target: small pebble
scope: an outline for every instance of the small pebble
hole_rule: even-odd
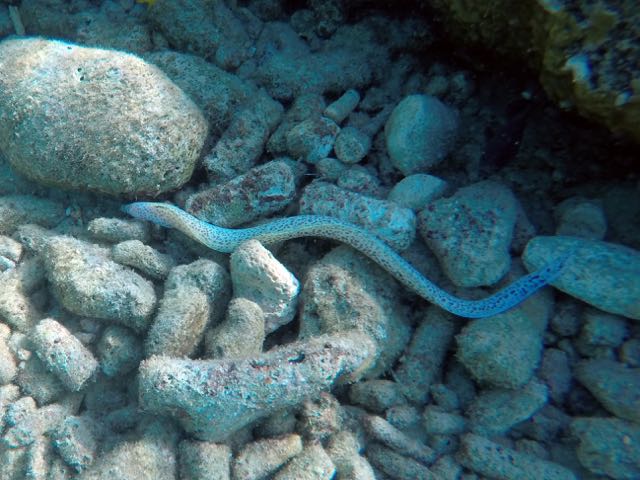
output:
[[[350,89],[337,99],[326,107],[323,113],[325,116],[331,119],[338,124],[348,117],[350,113],[354,110],[360,101],[360,95],[356,90]]]
[[[7,343],[8,333],[6,337],[0,336],[0,386],[8,384],[13,380],[17,373],[17,363],[15,358]],[[7,333],[11,330],[5,325],[0,322],[0,332],[6,329]]]
[[[295,98],[290,108],[285,112],[283,120],[269,139],[267,145],[267,151],[274,155],[283,154],[287,151],[287,133],[296,125],[304,120],[316,117],[320,117],[327,104],[322,95],[315,93],[303,93]]]
[[[571,424],[570,430],[572,434],[579,443],[576,449],[577,456],[581,464],[595,475],[607,475],[615,479],[623,479],[628,480],[640,478],[640,427],[637,423],[625,421],[617,418],[595,418],[575,418]]]
[[[0,318],[10,326],[24,333],[29,332],[37,321],[42,318],[42,315],[24,288],[24,283],[17,278],[5,278],[1,278],[2,284],[2,288],[0,288]],[[9,273],[19,272],[20,268],[18,268]]]
[[[322,392],[316,399],[305,401],[298,414],[297,431],[306,439],[312,441],[324,442],[342,428],[342,411],[340,403],[334,396],[327,392]]]
[[[211,260],[205,259],[200,259],[189,264],[176,266],[170,273],[165,283],[165,290],[186,287],[194,287],[203,291],[207,296],[210,307],[211,325],[216,325],[224,317],[231,295],[231,289],[232,289],[230,276],[226,269],[219,264]]]
[[[411,342],[398,366],[394,370],[394,376],[405,396],[412,401],[418,404],[423,404],[427,402],[430,386],[440,376],[447,352],[453,341],[455,329],[449,315],[438,308],[428,308],[423,319],[414,332]],[[428,351],[427,358],[424,353]]]
[[[342,173],[336,181],[336,185],[343,189],[362,194],[369,197],[377,198],[381,198],[382,189],[378,177],[373,173],[371,171],[360,165],[353,165]]]
[[[316,170],[322,180],[328,181],[332,182],[338,180],[341,176],[349,167],[342,162],[335,158],[327,157],[319,160],[316,164]]]
[[[64,209],[62,204],[49,199],[28,195],[8,195],[6,196],[0,196],[0,235],[9,235],[13,233],[19,225],[32,223],[40,225],[44,227],[53,227],[64,218]]]
[[[332,120],[323,116],[309,118],[299,123],[289,130],[286,137],[287,152],[292,158],[302,160],[308,163],[314,164],[323,158],[327,157],[333,148],[337,136],[341,128]]]
[[[226,319],[217,326],[207,332],[205,336],[205,348],[208,358],[241,358],[259,354],[262,350],[265,337],[265,323],[264,314],[260,306],[245,298],[234,298],[229,304]]]
[[[461,480],[464,478],[462,473],[463,469],[462,468],[452,455],[443,455],[432,465],[430,466],[430,470],[435,474],[437,479],[444,480]]]
[[[193,355],[203,337],[209,321],[210,308],[207,296],[203,291],[196,287],[186,286],[181,286],[176,288],[166,290],[160,302],[156,316],[147,334],[144,344],[145,355],[148,357],[152,355],[165,355],[171,357],[181,357]]]
[[[587,388],[596,399],[609,411],[618,417],[640,423],[640,368],[628,368],[623,364],[609,359],[596,359],[581,362],[574,369],[574,373],[578,381]]]
[[[354,434],[348,430],[343,430],[331,436],[327,445],[326,451],[336,468],[339,478],[343,477],[352,480],[360,479],[363,480],[374,480],[375,477],[370,465],[360,454],[362,447],[360,443]]]
[[[523,254],[523,259],[527,269],[531,271],[541,268],[545,264],[565,254],[572,253],[559,277],[552,282],[554,287],[601,310],[640,321],[640,284],[637,280],[640,276],[640,251],[619,244],[568,236],[537,236],[529,242]],[[623,284],[626,288],[618,288]]]
[[[203,164],[206,169],[212,183],[219,183],[231,179],[248,170],[255,165],[260,158],[270,134],[280,122],[283,109],[282,105],[265,94],[261,92],[253,95],[250,103],[239,108],[235,106],[230,121],[218,137],[216,143],[211,151],[203,160]],[[225,91],[224,96],[230,95]]]
[[[234,294],[238,297],[243,297],[257,304],[263,312],[265,333],[269,334],[293,320],[296,313],[297,304],[300,287],[299,281],[261,243],[256,240],[249,240],[238,246],[231,255],[230,262],[230,268]]]
[[[572,374],[568,354],[562,350],[547,347],[544,351],[541,364],[536,375],[548,386],[550,398],[558,404],[563,404],[566,394],[568,393],[572,383]]]
[[[0,272],[7,271],[5,270],[10,270],[16,267],[16,262],[4,256],[0,255]]]
[[[0,234],[0,256],[16,264],[21,258],[23,252],[23,248],[22,244],[11,238]]]
[[[160,252],[138,240],[129,240],[118,243],[112,247],[112,256],[113,260],[123,265],[131,266],[151,278],[157,280],[165,279],[168,275],[171,269],[175,266],[175,262],[171,256]]]
[[[348,126],[341,129],[337,136],[334,146],[334,150],[337,158],[345,164],[354,164],[360,162],[368,153],[371,147],[371,138],[363,132],[355,127]]]
[[[20,364],[18,372],[14,382],[19,386],[23,394],[33,396],[39,405],[44,405],[56,401],[66,393],[67,389],[57,376],[48,371],[47,366],[42,362],[38,356],[34,354]]]
[[[48,477],[49,467],[55,457],[51,443],[47,437],[41,436],[35,440],[32,444],[27,447],[27,451],[25,465],[25,476],[30,479],[43,479]]]
[[[291,203],[296,194],[296,190],[294,174],[287,162],[280,160],[273,160],[250,170],[224,183],[191,195],[187,200],[185,208],[188,212],[205,221],[221,227],[229,228],[250,222],[277,212],[281,210]]]
[[[446,385],[444,384],[433,384],[430,389],[430,393],[435,403],[445,411],[450,412],[460,409],[460,402],[457,393]]]
[[[320,443],[313,443],[304,447],[303,451],[296,456],[290,461],[274,476],[274,480],[330,480],[334,477],[335,471],[335,466]]]
[[[628,334],[628,330],[627,323],[623,317],[602,312],[591,308],[584,311],[584,320],[578,341],[580,343],[591,346],[602,346],[616,348],[620,346]]]
[[[427,171],[442,161],[455,145],[459,122],[457,112],[434,97],[426,95],[411,95],[404,98],[394,109],[385,126],[385,133],[387,149],[393,165],[405,175]]]
[[[494,389],[482,391],[468,408],[466,413],[469,419],[469,427],[474,432],[489,437],[498,436],[504,434],[515,425],[529,418],[545,405],[548,395],[548,391],[545,385],[535,380],[518,390],[504,389]]]
[[[423,412],[423,421],[424,427],[428,434],[433,435],[449,435],[463,433],[467,428],[467,420],[462,416],[458,414],[448,412],[440,407],[432,405],[428,405]]]
[[[48,240],[43,254],[47,278],[51,285],[52,292],[64,308],[77,315],[118,322],[137,331],[142,331],[146,329],[156,306],[156,294],[152,283],[133,271],[113,261],[110,257],[108,250],[74,238],[65,236],[57,236]]]
[[[497,478],[527,480],[552,479],[557,480],[578,480],[573,472],[558,464],[533,457],[503,446],[478,435],[469,433],[461,437],[460,449],[456,455],[456,459],[465,467],[476,473],[489,478]]]
[[[501,314],[468,323],[456,337],[457,348],[456,357],[467,369],[476,380],[500,387],[514,389],[522,387],[530,381],[542,357],[544,333],[554,304],[550,292],[541,291],[519,306]]]
[[[399,385],[395,382],[389,380],[379,379],[356,383],[349,389],[349,398],[351,402],[364,407],[373,412],[380,413],[393,406],[398,405],[405,404],[406,400],[402,393]]]
[[[178,447],[178,453],[180,478],[192,480],[230,480],[231,476],[231,463],[232,455],[231,448],[227,445],[208,442],[202,442],[191,440],[182,440]],[[242,477],[233,477],[238,480]]]
[[[148,242],[150,238],[150,228],[148,223],[135,220],[126,220],[118,218],[108,218],[100,217],[92,220],[87,224],[87,229],[93,239],[114,244],[129,240],[138,240],[144,243]]]
[[[424,464],[428,465],[434,461],[436,457],[435,452],[429,447],[421,443],[397,429],[381,417],[372,415],[364,418],[364,427],[367,432],[374,440],[391,448],[400,454],[404,456],[410,457]]]
[[[141,342],[137,336],[130,330],[124,327],[116,325],[110,325],[103,332],[97,346],[97,351],[101,369],[104,374],[110,377],[114,377],[124,375],[137,367],[143,356],[143,351]]]
[[[572,197],[564,201],[557,206],[554,213],[557,221],[556,235],[562,235],[573,236],[597,240],[603,240],[607,230],[607,223],[604,211],[602,205],[598,202],[576,197]]]
[[[274,473],[283,465],[292,458],[302,452],[303,448],[301,437],[296,434],[291,434],[280,437],[262,439],[245,444],[233,460],[233,476],[234,480],[253,480],[267,477]]]
[[[80,473],[88,468],[93,462],[97,453],[99,435],[99,428],[95,421],[86,415],[84,416],[70,416],[66,417],[59,427],[53,432],[53,444],[60,455],[68,465],[74,468],[76,472]]]
[[[417,212],[423,209],[430,203],[442,196],[445,192],[447,188],[447,183],[443,180],[435,176],[424,174],[414,174],[406,177],[396,184],[389,193],[387,199],[403,207],[410,208]]]
[[[620,351],[620,356],[621,360],[631,367],[640,367],[640,338],[633,338],[628,340],[621,346]]]
[[[403,456],[391,449],[377,443],[372,442],[367,446],[366,455],[372,465],[388,475],[395,480],[438,480],[436,476],[424,465],[413,459]]]

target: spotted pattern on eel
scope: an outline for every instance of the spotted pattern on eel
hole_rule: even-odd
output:
[[[266,244],[307,236],[320,237],[340,241],[363,253],[387,271],[405,286],[425,299],[458,316],[469,318],[483,318],[501,313],[517,305],[556,278],[560,273],[570,255],[565,254],[547,264],[542,268],[523,277],[492,295],[480,300],[469,300],[456,297],[443,290],[425,277],[388,245],[366,230],[357,226],[332,217],[313,215],[302,215],[279,219],[253,227],[241,229],[229,229],[210,224],[200,220],[174,205],[154,202],[135,202],[122,207],[123,211],[138,219],[146,220],[167,228],[174,228],[212,249],[221,252],[230,253],[244,241],[254,239]]]

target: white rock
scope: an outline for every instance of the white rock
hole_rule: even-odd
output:
[[[232,283],[235,296],[247,298],[261,307],[265,315],[265,333],[270,333],[291,321],[295,315],[300,285],[298,281],[271,253],[256,240],[250,240],[240,245],[231,255],[230,266]]]

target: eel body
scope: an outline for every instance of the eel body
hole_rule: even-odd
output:
[[[425,277],[388,245],[365,229],[330,216],[302,215],[279,219],[254,227],[239,229],[229,229],[210,224],[200,220],[174,205],[154,202],[136,202],[123,206],[123,211],[136,218],[149,221],[168,228],[174,228],[212,249],[221,252],[230,253],[244,241],[254,239],[266,244],[307,236],[320,237],[340,241],[363,253],[387,271],[405,286],[425,299],[458,316],[469,318],[483,318],[501,313],[515,306],[555,279],[563,268],[569,255],[563,255],[547,264],[542,268],[523,277],[492,295],[480,300],[468,300],[451,295]]]

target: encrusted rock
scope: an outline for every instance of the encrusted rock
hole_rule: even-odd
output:
[[[400,301],[400,286],[383,271],[365,258],[347,247],[337,247],[309,270],[302,296],[303,311],[300,322],[300,336],[305,339],[324,333],[343,332],[356,329],[365,333],[376,342],[379,356],[367,375],[372,378],[388,370],[405,348],[410,336],[410,329],[407,321],[408,313]]]
[[[265,337],[265,323],[264,314],[259,306],[246,298],[235,298],[229,303],[226,319],[218,325],[207,332],[205,336],[205,345],[206,355],[211,358],[238,358],[250,356],[261,353]]]
[[[505,388],[519,388],[528,383],[539,363],[542,355],[544,334],[553,305],[550,292],[541,292],[514,308],[501,314],[468,323],[456,337],[458,359],[478,381]]]
[[[157,355],[164,355],[172,357],[192,356],[202,339],[210,317],[209,304],[207,296],[200,288],[189,286],[180,286],[176,288],[166,290],[159,304],[158,311],[146,337],[144,348],[146,356]]]
[[[53,293],[65,308],[78,315],[118,322],[139,331],[147,326],[156,304],[156,295],[152,284],[134,272],[110,260],[106,250],[70,237],[59,236],[51,239],[47,242],[45,265]]]
[[[34,330],[33,339],[35,350],[41,360],[46,364],[47,368],[57,376],[68,389],[75,391],[82,389],[86,382],[94,376],[98,368],[98,363],[92,353],[70,332],[64,326],[52,319],[44,319],[38,323]]]
[[[159,193],[178,188],[190,178],[207,135],[207,122],[193,102],[156,67],[135,56],[118,51],[84,47],[65,42],[36,37],[26,38],[13,37],[0,43],[0,89],[6,93],[0,100],[0,147],[14,168],[34,180],[61,188],[87,190],[117,195],[125,193]],[[109,118],[108,129],[103,120]]]
[[[266,353],[247,358],[212,360],[195,360],[160,357],[153,357],[143,362],[140,368],[139,402],[142,408],[149,412],[171,415],[179,420],[184,429],[202,440],[217,441],[222,440],[251,422],[287,407],[300,404],[304,400],[332,387],[339,382],[359,378],[370,362],[376,350],[373,343],[366,335],[358,333],[332,335],[326,335],[276,348]]]
[[[491,285],[500,280],[508,272],[511,262],[509,250],[517,217],[517,200],[511,191],[503,185],[490,181],[486,181],[461,188],[451,197],[435,200],[420,212],[418,226],[423,239],[434,252],[448,277],[457,285],[468,287]]]
[[[186,208],[189,212],[203,220],[221,227],[232,227],[255,220],[259,218],[276,212],[287,206],[293,199],[295,195],[295,184],[292,170],[286,162],[275,160],[255,168],[225,183],[197,193],[189,197],[186,204]]]
[[[617,418],[595,418],[577,417],[571,424],[571,432],[579,442],[576,450],[576,454],[581,464],[596,475],[606,475],[618,480],[631,480],[640,477],[640,427],[637,423],[625,421]]]
[[[571,254],[560,276],[552,282],[553,286],[602,310],[640,321],[640,252],[625,246],[596,240],[591,240],[575,237],[556,236],[550,237],[540,236],[534,238],[529,242],[523,255],[523,260],[528,270],[537,270],[548,262],[562,255]]]
[[[239,297],[243,297],[257,304],[264,313],[264,325],[265,333],[269,334],[281,326],[290,322],[295,316],[300,285],[297,279],[265,248],[257,240],[250,240],[241,244],[231,255],[230,266],[234,294]]]
[[[416,218],[412,210],[400,207],[394,203],[376,199],[345,190],[328,183],[316,181],[305,188],[300,201],[300,213],[334,216],[348,222],[353,223],[371,231],[380,238],[398,250],[404,250],[409,247],[415,238]]]
[[[458,116],[456,112],[434,97],[426,95],[410,95],[402,100],[394,109],[385,126],[386,145],[393,165],[405,175],[428,171],[432,167],[440,163],[451,150],[455,143],[458,126]]]

